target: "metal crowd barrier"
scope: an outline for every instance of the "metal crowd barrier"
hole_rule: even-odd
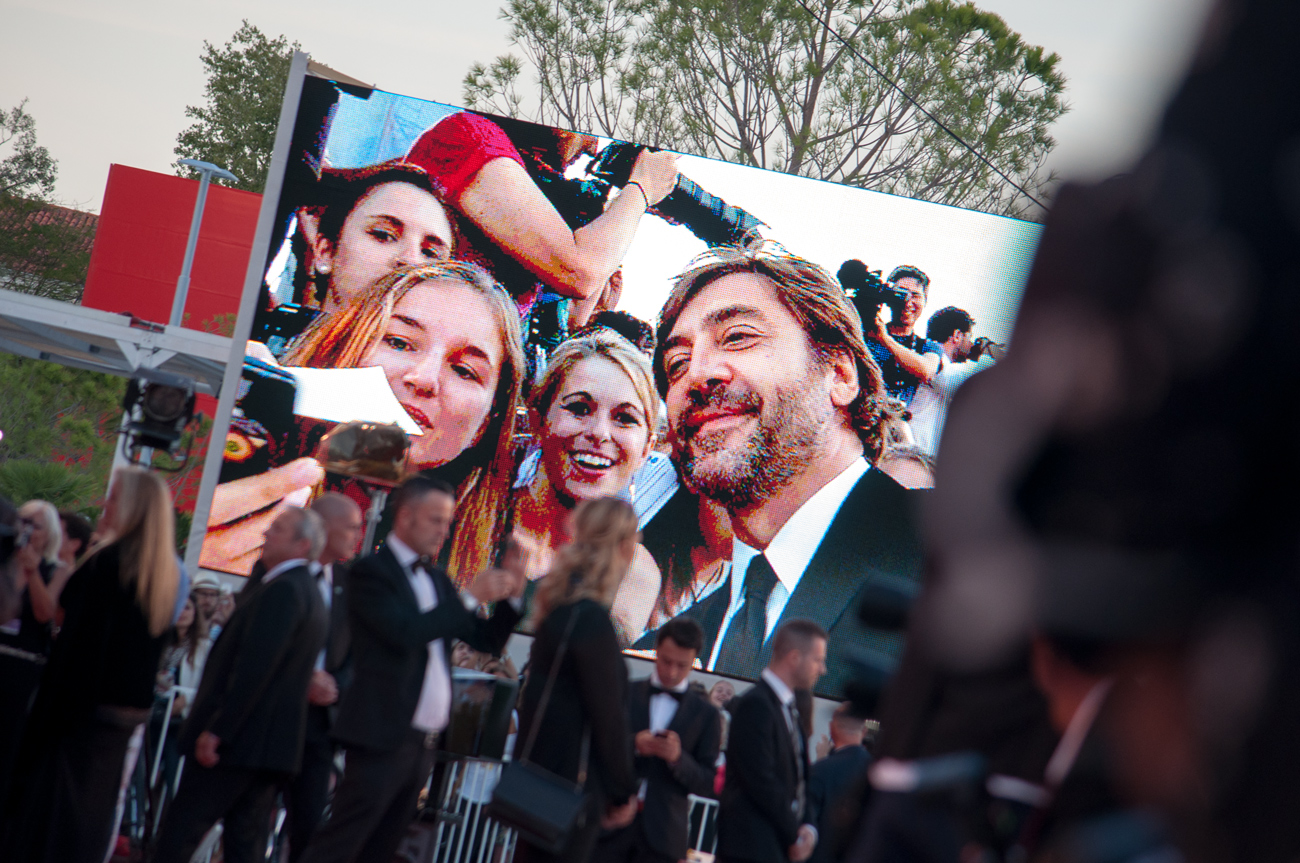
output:
[[[420,816],[401,846],[398,855],[408,863],[511,863],[517,840],[515,832],[487,817],[486,808],[503,767],[502,761],[476,759],[460,759],[443,762],[440,781],[431,806],[427,799]],[[716,823],[718,801],[690,794],[689,837],[693,860],[711,861],[716,851]]]

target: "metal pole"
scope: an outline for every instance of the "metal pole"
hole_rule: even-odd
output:
[[[270,169],[262,199],[257,229],[247,268],[237,321],[204,464],[185,560],[188,571],[198,573],[199,559],[207,528],[212,499],[219,474],[239,379],[242,373],[244,356],[264,270],[266,256],[289,155],[290,143],[308,60],[307,54],[295,51],[286,83]]]
[[[192,159],[180,159],[177,163],[198,170],[201,176],[181,271],[178,279],[169,322],[173,326],[180,326],[189,287],[193,261],[197,245],[209,185],[213,176],[235,182],[238,178],[230,172],[214,164]]]

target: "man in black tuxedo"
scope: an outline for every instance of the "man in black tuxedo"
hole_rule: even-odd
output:
[[[358,505],[345,495],[330,491],[311,503],[311,509],[322,517],[326,530],[326,544],[317,561],[320,567],[317,584],[329,613],[329,630],[325,648],[318,656],[308,693],[309,704],[301,770],[285,790],[286,828],[289,840],[289,862],[296,863],[302,857],[324,814],[335,753],[332,730],[341,693],[346,691],[351,679],[351,652],[345,587],[349,560],[355,557],[364,527],[362,513]]]
[[[689,794],[711,797],[721,734],[721,715],[705,697],[689,689],[689,675],[702,644],[702,632],[696,622],[681,618],[670,621],[658,630],[654,671],[650,677],[630,684],[628,696],[629,726],[634,735],[636,773],[641,783],[642,808],[631,825],[602,837],[593,858],[596,863],[675,863],[685,858],[688,847]]]
[[[816,818],[819,840],[811,858],[811,863],[831,863],[833,849],[837,844],[837,832],[852,823],[853,804],[862,802],[854,793],[866,780],[866,773],[872,759],[864,745],[865,724],[862,717],[854,715],[850,702],[844,702],[835,711],[830,724],[831,752],[811,766],[808,782],[808,803]]]
[[[756,684],[733,702],[726,766],[727,774],[720,803],[717,855],[721,862],[750,861],[757,863],[800,863],[809,857],[817,844],[816,815],[807,805],[808,743],[795,702],[795,691],[811,689],[826,669],[827,634],[812,621],[794,620],[782,624],[773,639],[772,658]]]
[[[786,620],[811,619],[830,633],[830,671],[820,690],[834,695],[853,674],[847,657],[861,647],[893,656],[901,652],[901,635],[863,626],[856,612],[861,596],[875,581],[919,578],[921,549],[914,522],[915,495],[870,465],[880,450],[879,401],[883,396],[880,371],[864,344],[859,317],[839,284],[821,268],[795,257],[716,249],[713,260],[679,277],[661,313],[655,372],[667,405],[671,441],[687,485],[726,508],[733,537],[727,580],[719,589],[684,612],[703,626],[705,669],[753,679],[770,659],[771,635]]]
[[[438,735],[448,724],[451,701],[450,650],[454,639],[463,640],[476,650],[500,653],[520,617],[526,565],[521,549],[512,542],[500,568],[480,572],[468,589],[473,598],[463,598],[445,572],[432,563],[450,531],[455,509],[455,490],[443,480],[419,476],[402,483],[392,495],[393,527],[380,551],[354,562],[348,578],[348,611],[352,642],[353,682],[341,701],[333,736],[346,748],[346,767],[327,822],[318,829],[303,858],[304,863],[392,861],[405,830],[415,814],[419,792],[429,776]],[[481,603],[498,603],[490,618],[479,617],[474,611]]]
[[[290,506],[267,529],[262,553],[265,575],[237,607],[211,650],[192,710],[179,739],[181,751],[191,755],[159,838],[156,863],[187,863],[210,827],[224,818],[224,859],[236,863],[262,861],[276,791],[301,767],[308,691],[316,658],[324,646],[329,622],[311,564],[326,544],[322,519],[312,511]]]

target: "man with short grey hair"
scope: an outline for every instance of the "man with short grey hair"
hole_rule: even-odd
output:
[[[326,546],[326,530],[321,516],[309,510],[290,506],[266,530],[261,562],[265,573],[240,602],[210,653],[192,711],[180,738],[181,751],[191,757],[161,833],[155,858],[156,863],[187,863],[210,827],[224,818],[223,847],[227,862],[262,860],[276,791],[300,768],[308,701],[308,689],[318,656],[325,643],[328,622],[324,604],[316,585],[314,561]]]

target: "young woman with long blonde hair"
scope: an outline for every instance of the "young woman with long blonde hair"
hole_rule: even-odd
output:
[[[520,841],[515,860],[524,863],[552,860],[581,863],[589,858],[601,827],[618,828],[630,823],[636,811],[636,778],[633,770],[631,738],[625,708],[627,672],[609,609],[636,554],[639,536],[636,515],[630,504],[611,496],[581,502],[572,514],[571,541],[559,549],[550,572],[544,577],[535,593],[539,620],[531,653],[528,680],[521,697],[519,733],[514,758],[524,757],[545,769],[577,782],[584,735],[589,735],[589,768],[586,779],[588,809],[586,827],[576,832],[564,853],[554,857]],[[554,667],[555,682],[543,712],[539,701]],[[566,647],[556,666],[562,642]],[[531,737],[536,739],[525,754]]]
[[[339,310],[316,318],[280,361],[287,366],[322,368],[382,367],[393,394],[423,434],[411,437],[410,469],[435,470],[457,488],[457,528],[450,541],[449,574],[465,583],[493,562],[505,528],[514,468],[512,443],[524,365],[518,313],[507,292],[477,265],[457,261],[441,261],[392,271]],[[263,474],[218,485],[203,554],[203,565],[234,572],[247,572],[261,544],[261,534],[277,513],[275,506],[250,518],[249,514],[276,500],[258,491],[262,483],[276,487],[278,496],[289,490],[273,475],[303,467],[308,488],[325,476],[308,452]],[[364,507],[367,498],[353,484],[334,489],[349,493]]]
[[[103,861],[109,846],[119,788],[129,742],[136,728],[148,718],[153,703],[156,674],[175,611],[179,578],[171,494],[161,477],[140,468],[122,468],[115,473],[101,519],[103,537],[83,556],[59,597],[61,629],[52,649],[26,732],[6,814],[5,859],[21,861]]]

